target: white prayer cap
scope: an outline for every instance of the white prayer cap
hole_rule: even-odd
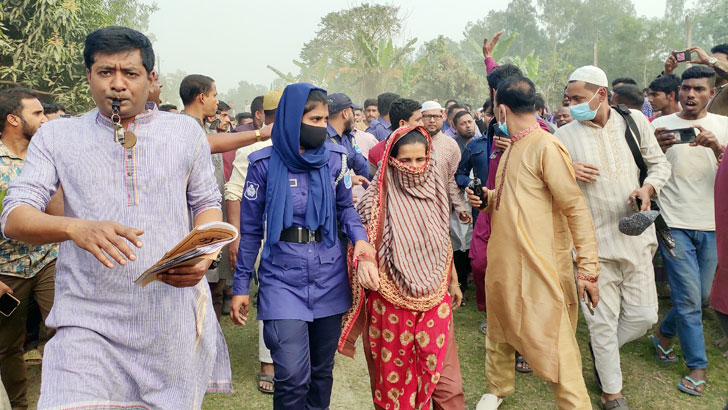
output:
[[[433,101],[427,101],[422,104],[421,112],[422,112],[435,109],[441,110],[443,109],[441,105],[437,102]]]
[[[574,81],[581,81],[602,87],[608,87],[608,80],[605,72],[601,69],[592,65],[588,65],[579,68],[574,71],[569,78],[569,82]]]

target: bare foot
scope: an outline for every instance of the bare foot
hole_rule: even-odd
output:
[[[724,346],[728,345],[728,336],[725,336],[720,339],[716,341],[715,340],[715,345],[719,347],[726,347]]]
[[[707,381],[706,376],[706,369],[693,369],[688,376],[697,382],[703,380]],[[682,385],[690,389],[692,389],[701,394],[705,389],[706,385],[702,384],[696,387],[687,379],[683,378],[681,381]]]
[[[722,354],[722,357],[727,358],[728,358],[728,350]]]

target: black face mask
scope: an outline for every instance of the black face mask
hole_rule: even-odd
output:
[[[327,127],[321,127],[313,126],[306,124],[302,123],[300,131],[300,144],[303,148],[308,149],[314,149],[318,148],[323,145],[326,139],[327,135]]]

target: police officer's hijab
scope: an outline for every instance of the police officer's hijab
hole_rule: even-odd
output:
[[[325,143],[315,149],[308,149],[304,154],[300,153],[300,145],[301,121],[309,94],[314,90],[326,91],[306,83],[295,83],[287,86],[284,90],[277,109],[272,131],[273,152],[269,162],[266,193],[266,204],[267,238],[262,255],[267,258],[271,246],[279,241],[281,231],[293,225],[293,202],[289,182],[288,173],[308,173],[308,190],[305,217],[305,228],[312,230],[321,228],[325,246],[334,246],[336,235],[336,202],[331,173],[328,163],[331,154]]]

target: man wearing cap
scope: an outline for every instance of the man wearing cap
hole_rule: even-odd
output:
[[[245,181],[250,163],[249,155],[259,150],[272,145],[272,140],[269,139],[238,149],[234,160],[230,178],[225,185],[224,194],[225,203],[229,223],[240,230],[240,211]],[[274,392],[273,378],[274,374],[274,368],[270,350],[266,347],[263,337],[263,321],[258,321],[259,338],[258,342],[259,352],[260,370],[257,374],[256,381],[258,390],[263,393],[270,394]],[[264,116],[264,129],[272,128],[277,108],[283,89],[276,89],[268,92],[264,95],[262,105]],[[235,267],[237,262],[237,256],[240,238],[239,237],[230,244],[228,253],[230,266]]]
[[[359,185],[363,182],[362,179],[368,180],[369,176],[369,166],[367,158],[363,156],[361,152],[354,142],[354,137],[353,133],[355,122],[353,110],[356,109],[361,110],[362,108],[354,104],[350,98],[344,93],[334,93],[329,95],[329,102],[328,106],[329,114],[328,125],[327,129],[329,138],[328,142],[333,144],[342,145],[347,151],[347,167],[355,172],[355,177],[351,179],[354,184]]]
[[[573,121],[558,129],[555,135],[563,142],[570,154],[577,179],[592,215],[597,235],[601,274],[598,281],[601,302],[594,308],[594,315],[584,313],[590,332],[597,379],[602,389],[601,403],[608,409],[627,409],[626,402],[622,396],[622,376],[619,361],[619,348],[626,343],[644,335],[657,320],[658,308],[652,261],[657,245],[655,229],[651,226],[638,236],[628,236],[618,231],[619,220],[634,214],[633,203],[637,200],[641,201],[641,211],[649,210],[651,198],[658,194],[669,178],[671,168],[655,139],[648,119],[638,110],[629,110],[641,137],[635,138],[647,168],[647,176],[640,187],[640,173],[625,136],[627,124],[624,118],[608,105],[607,94],[608,81],[605,72],[595,66],[585,66],[574,71],[570,78],[566,92]]]

